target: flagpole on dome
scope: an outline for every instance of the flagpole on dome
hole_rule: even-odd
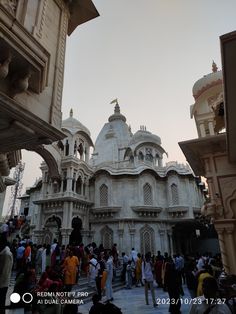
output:
[[[114,113],[120,113],[120,108],[118,103],[118,99],[117,98],[113,100],[109,103],[111,104],[115,104]]]

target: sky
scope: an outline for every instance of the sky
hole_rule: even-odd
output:
[[[115,108],[109,103],[117,97],[121,109],[121,113],[125,115],[134,134],[144,124],[147,130],[161,137],[163,147],[168,153],[168,157],[165,161],[176,161],[185,163],[185,157],[178,145],[179,141],[187,140],[198,137],[194,121],[190,116],[190,105],[194,103],[192,92],[193,83],[210,72],[213,59],[221,70],[220,42],[219,37],[224,34],[236,30],[236,0],[230,0],[93,0],[100,16],[78,27],[67,40],[62,108],[63,119],[68,118],[70,109],[73,108],[74,116],[90,130],[93,142]],[[41,174],[39,166],[42,159],[35,153],[22,151],[23,159],[26,162],[23,181],[23,193],[25,188],[32,185]],[[6,212],[8,201],[7,195],[4,208]]]

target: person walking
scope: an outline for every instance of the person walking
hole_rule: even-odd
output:
[[[112,254],[110,251],[107,257],[106,266],[107,277],[106,282],[106,295],[107,301],[113,301],[113,292],[112,288],[113,270],[113,259]]]
[[[5,314],[5,308],[6,296],[10,281],[11,274],[13,263],[13,256],[7,244],[7,240],[6,240],[5,236],[0,236],[0,314]]]
[[[136,287],[138,287],[140,282],[140,285],[144,285],[142,283],[141,277],[142,279],[142,260],[141,255],[139,252],[137,255],[137,258],[135,266],[135,281]]]
[[[132,270],[131,259],[130,261],[129,259],[128,264],[126,268],[126,289],[132,289],[132,280],[133,282],[132,274]]]
[[[74,286],[77,282],[76,281],[79,264],[79,262],[77,256],[74,256],[73,252],[74,251],[70,250],[69,255],[64,261],[63,265],[64,269],[64,283],[67,289],[67,291],[71,291],[73,284]]]
[[[175,314],[180,314],[181,312],[180,310],[181,306],[180,295],[182,291],[181,290],[182,285],[181,280],[181,279],[178,272],[175,267],[175,265],[172,259],[170,257],[169,259],[166,263],[166,267],[164,280],[164,284],[166,288],[169,295],[169,299],[173,301],[171,302],[170,303],[169,308],[169,312]]]
[[[145,258],[143,262],[142,263],[142,279],[144,283],[145,295],[146,304],[148,305],[149,304],[148,297],[148,289],[150,288],[154,307],[157,307],[157,303],[156,302],[154,289],[153,282],[154,281],[152,269],[151,254],[151,252],[145,254]]]
[[[103,273],[105,269],[105,263],[103,259],[103,254],[101,253],[98,257],[98,264],[96,266],[97,270],[98,268],[96,279],[95,278],[96,282],[96,286],[98,295],[101,301],[102,297],[102,281]]]
[[[89,272],[88,285],[92,287],[95,287],[96,285],[96,279],[98,272],[99,264],[93,253],[89,262]]]

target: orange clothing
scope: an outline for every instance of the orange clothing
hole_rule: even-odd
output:
[[[105,287],[107,276],[107,272],[105,271],[103,271],[101,282],[101,289],[103,290]]]
[[[69,285],[77,284],[76,283],[76,276],[78,271],[79,261],[77,257],[78,256],[71,256],[73,257],[68,256],[64,261],[63,266],[65,270],[65,273],[64,284]]]
[[[30,257],[31,251],[31,247],[30,246],[26,246],[24,253],[25,260],[26,259],[29,257]]]
[[[136,262],[136,266],[135,271],[136,280],[141,280],[142,270],[142,259],[140,258],[138,258]]]

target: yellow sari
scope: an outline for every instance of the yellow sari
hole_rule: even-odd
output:
[[[79,263],[79,261],[77,257],[75,256],[71,256],[73,257],[68,256],[64,261],[63,266],[65,270],[64,284],[69,285],[77,284],[76,283],[76,277],[78,269]]]

